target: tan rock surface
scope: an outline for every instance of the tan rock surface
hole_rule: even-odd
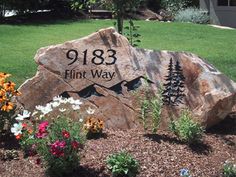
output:
[[[155,91],[159,85],[164,83],[164,79],[167,74],[167,68],[169,63],[169,59],[173,57],[173,61],[179,60],[184,72],[186,87],[185,92],[186,96],[184,102],[185,104],[175,108],[177,113],[182,107],[189,107],[199,122],[209,127],[217,123],[226,117],[236,103],[236,84],[212,66],[202,59],[195,55],[183,52],[156,51],[141,49],[136,49],[130,46],[126,38],[120,35],[112,28],[106,28],[81,39],[66,42],[62,44],[47,47],[39,49],[35,57],[35,61],[39,65],[37,74],[31,79],[26,81],[19,89],[23,94],[18,100],[26,109],[33,110],[36,105],[43,105],[52,100],[52,97],[65,93],[74,97],[81,98],[86,103],[91,104],[99,109],[100,114],[106,122],[107,127],[126,129],[135,126],[137,122],[137,108],[133,102],[134,95],[131,91],[143,88],[139,79],[147,76],[149,80],[154,83],[149,86]],[[97,49],[103,50],[105,62],[112,63],[114,51],[108,51],[111,49],[116,51],[115,57],[118,58],[114,65],[96,65],[90,62],[94,56],[93,51]],[[85,78],[71,79],[69,70],[79,72],[76,76],[83,76],[82,72],[87,72]],[[69,65],[73,60],[76,54],[72,51],[69,55],[70,59],[67,58],[67,52],[72,49],[78,51],[78,59],[73,64]],[[103,78],[92,77],[91,70],[96,71],[103,71]],[[87,49],[87,65],[83,65],[83,54]],[[99,62],[98,56],[94,62]],[[114,74],[112,79],[108,77]]]

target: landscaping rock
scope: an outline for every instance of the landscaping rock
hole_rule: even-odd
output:
[[[119,34],[112,28],[107,28],[99,31],[84,38],[49,47],[39,49],[34,59],[38,65],[38,72],[34,77],[26,81],[20,88],[23,95],[17,99],[25,108],[32,111],[36,105],[44,105],[58,95],[62,95],[67,97],[71,96],[82,99],[85,104],[91,105],[99,110],[98,116],[105,120],[107,128],[122,129],[132,128],[138,124],[138,109],[137,102],[135,98],[143,96],[138,94],[140,90],[144,89],[143,78],[147,78],[150,83],[150,89],[156,91],[160,85],[164,83],[170,58],[175,62],[179,60],[186,78],[186,83],[184,104],[177,107],[165,107],[163,111],[163,128],[167,127],[169,116],[172,112],[178,114],[181,109],[188,106],[196,118],[204,126],[209,127],[216,124],[225,118],[231,112],[232,108],[236,103],[236,84],[219,71],[214,67],[196,55],[184,52],[157,51],[142,49],[137,49],[130,46],[127,39],[123,36]],[[98,76],[101,71],[101,77]],[[103,64],[99,64],[103,61]]]

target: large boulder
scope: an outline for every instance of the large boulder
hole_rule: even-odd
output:
[[[125,37],[119,34],[112,28],[107,28],[80,39],[66,42],[58,45],[46,47],[39,49],[35,57],[35,60],[38,66],[38,70],[35,76],[24,83],[20,88],[23,95],[17,99],[25,108],[32,111],[36,105],[43,105],[51,101],[53,97],[58,95],[69,96],[82,99],[85,104],[92,105],[98,108],[100,117],[104,119],[108,128],[118,128],[122,129],[131,128],[137,125],[138,113],[138,108],[134,98],[133,90],[139,90],[143,88],[142,79],[147,77],[150,82],[150,89],[157,90],[160,85],[164,83],[170,58],[172,58],[174,62],[179,61],[183,69],[183,73],[186,78],[185,83],[185,93],[184,104],[177,107],[165,107],[163,114],[164,119],[167,120],[169,111],[178,113],[183,107],[189,107],[196,119],[204,125],[209,127],[221,121],[231,112],[232,108],[236,103],[236,84],[215,68],[204,60],[193,54],[182,52],[157,51],[133,48]]]

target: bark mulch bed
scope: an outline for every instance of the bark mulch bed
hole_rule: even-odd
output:
[[[183,143],[170,133],[166,131],[158,131],[158,134],[145,134],[144,131],[137,129],[133,129],[125,131],[118,131],[106,130],[104,136],[98,139],[88,140],[85,145],[84,149],[81,153],[81,166],[70,176],[85,177],[108,177],[112,175],[107,169],[104,161],[108,155],[121,150],[125,150],[132,154],[140,163],[141,169],[137,177],[179,177],[179,169],[186,168],[191,171],[192,177],[221,177],[222,168],[223,162],[230,158],[236,158],[236,118],[228,118],[224,123],[206,132],[203,139],[203,143],[193,146],[189,146]],[[9,149],[15,148],[19,153],[19,157],[14,160],[0,160],[0,177],[41,177],[45,176],[45,169],[38,165],[35,165],[36,157],[31,157],[27,159],[23,158],[23,153],[20,151],[18,146],[12,146],[18,144],[12,139],[3,139],[2,137],[0,147],[0,152]]]

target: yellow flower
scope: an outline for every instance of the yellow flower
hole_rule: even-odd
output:
[[[7,99],[5,95],[0,95],[0,103],[4,102],[5,100],[6,102],[6,98]]]
[[[14,88],[16,84],[14,82],[8,81],[8,82],[3,84],[3,88],[7,91],[9,91],[14,92]]]
[[[7,97],[6,99],[6,91],[3,89],[1,89],[0,92],[0,103],[6,101]]]
[[[14,92],[13,90],[13,95],[18,96],[20,96],[22,93],[16,90]]]
[[[0,76],[0,87],[2,87],[5,82],[5,78],[1,78]]]
[[[0,78],[5,78],[3,79],[10,77],[12,75],[7,73],[1,72],[0,73]]]
[[[8,101],[5,103],[6,104],[2,106],[1,110],[4,111],[8,112],[13,109],[14,106],[12,102]]]

